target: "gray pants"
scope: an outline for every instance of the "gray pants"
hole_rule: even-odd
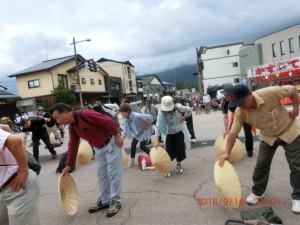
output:
[[[59,133],[58,134],[58,129],[56,125],[55,125],[51,127],[48,127],[47,125],[47,131],[50,138],[50,135],[52,132],[55,137],[55,139],[59,140],[60,143],[64,142],[63,141]]]
[[[271,164],[274,155],[278,146],[282,146],[285,150],[285,154],[290,170],[290,183],[293,189],[293,191],[291,195],[293,200],[300,200],[300,136],[298,136],[293,142],[289,144],[283,141],[279,137],[275,142],[272,147],[263,141],[260,142],[259,151],[257,162],[255,169],[253,173],[253,179],[254,185],[252,188],[252,192],[256,195],[260,196],[265,192],[268,182]]]
[[[0,193],[0,225],[40,225],[39,204],[39,193],[40,191],[39,186],[39,182],[36,173],[31,170],[27,179],[27,185],[25,190],[21,189],[17,192],[12,191],[9,185]]]
[[[98,180],[100,191],[99,197],[103,203],[108,203],[111,199],[119,202],[122,200],[120,194],[121,193],[122,181],[123,168],[122,161],[122,149],[115,142],[115,137],[113,136],[108,144],[102,148],[95,148],[95,157],[97,173]]]

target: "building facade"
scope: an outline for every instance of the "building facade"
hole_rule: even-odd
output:
[[[111,76],[115,77],[119,77],[122,81],[122,91],[123,97],[127,98],[128,100],[133,101],[137,100],[138,97],[137,92],[137,86],[135,72],[135,67],[128,61],[121,62],[109,59],[103,58],[100,59],[96,61],[100,66],[102,68]]]
[[[205,93],[208,87],[216,86],[220,86],[227,83],[239,83],[241,78],[240,70],[239,57],[239,50],[244,44],[241,42],[238,43],[234,43],[230,44],[208,47],[207,46],[205,54],[202,54],[203,66],[203,81],[204,91]]]

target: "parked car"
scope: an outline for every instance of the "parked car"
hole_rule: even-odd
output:
[[[219,91],[218,89],[216,96],[218,100],[222,99],[224,96],[224,89],[220,89]]]

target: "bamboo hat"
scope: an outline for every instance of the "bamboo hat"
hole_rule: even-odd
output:
[[[128,157],[124,148],[123,147],[122,154],[123,167],[126,167],[128,164]]]
[[[221,203],[220,201],[220,204],[230,206],[228,207],[234,208],[238,208],[240,204],[241,206],[243,203],[241,185],[238,175],[232,165],[227,161],[225,161],[223,167],[218,166],[219,161],[216,161],[215,165],[214,166],[214,176],[215,184],[217,188],[219,193],[222,197],[220,200],[224,201]]]
[[[243,157],[245,153],[244,145],[242,143],[239,139],[236,139],[236,141],[232,149],[230,157],[228,161],[232,163],[232,162],[236,162],[240,161]],[[222,155],[224,152],[226,147],[227,139],[227,135],[224,139],[223,136],[221,136],[217,138],[214,145],[215,150],[218,156]]]
[[[91,147],[87,141],[83,140],[81,140],[78,151],[77,156],[77,163],[80,164],[84,164],[89,163],[93,155],[93,152]]]
[[[163,148],[159,146],[158,148],[153,147],[150,152],[150,159],[153,166],[156,170],[164,174],[168,173],[171,171],[172,165],[171,160],[167,152]]]
[[[65,213],[72,216],[76,214],[78,207],[78,195],[76,185],[71,175],[69,174],[64,174],[66,175],[61,174],[58,183],[58,193],[61,207],[63,208]]]

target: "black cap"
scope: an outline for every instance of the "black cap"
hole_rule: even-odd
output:
[[[249,94],[249,90],[248,87],[242,84],[236,84],[232,89],[230,95],[230,101],[228,107],[238,107],[243,101],[245,97]]]

